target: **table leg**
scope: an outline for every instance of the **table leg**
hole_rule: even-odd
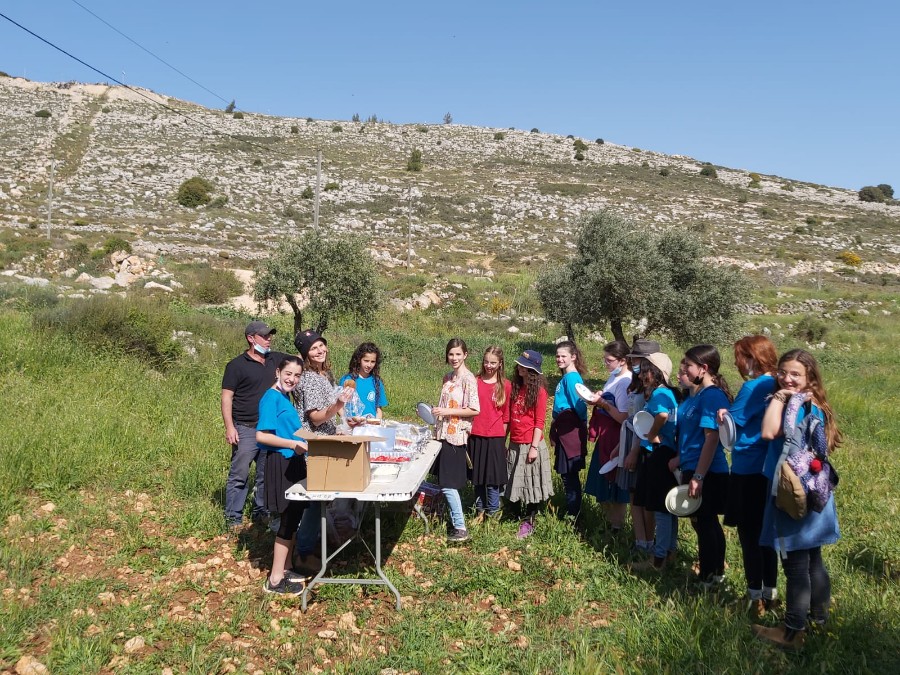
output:
[[[321,567],[319,571],[311,581],[306,586],[302,594],[301,603],[301,610],[305,612],[307,608],[309,594],[312,589],[324,576],[328,564],[327,543],[327,512],[326,503],[320,504],[321,520],[321,528],[320,532],[321,546]]]
[[[375,556],[376,570],[379,576],[393,593],[396,598],[396,609],[401,611],[401,596],[396,588],[384,573],[381,566],[381,510],[380,503],[375,502],[375,508],[374,512],[375,520]]]

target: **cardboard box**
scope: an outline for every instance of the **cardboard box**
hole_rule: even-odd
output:
[[[371,476],[368,446],[370,442],[384,441],[380,436],[354,436],[346,435],[324,436],[300,430],[295,434],[306,440],[309,446],[307,458],[307,491],[363,491],[370,484]]]

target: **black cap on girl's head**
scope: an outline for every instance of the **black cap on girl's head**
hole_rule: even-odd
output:
[[[295,346],[301,356],[306,359],[312,346],[318,341],[321,341],[327,345],[327,340],[318,333],[311,329],[308,329],[297,334],[294,341]]]

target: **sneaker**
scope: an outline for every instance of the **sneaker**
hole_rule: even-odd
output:
[[[455,528],[452,533],[448,534],[447,539],[448,543],[460,543],[468,541],[470,537],[468,530]]]
[[[532,535],[534,530],[534,525],[530,522],[526,520],[521,523],[517,533],[517,538],[522,539],[526,538]]]
[[[283,578],[287,580],[292,583],[306,584],[307,575],[302,574],[297,572],[294,570],[285,569],[283,573]]]
[[[305,582],[290,581],[286,573],[285,575],[277,585],[272,585],[269,577],[267,577],[263,587],[264,592],[269,593],[285,595],[292,595],[296,596],[302,594],[305,588]]]
[[[752,630],[755,636],[759,639],[773,644],[783,649],[793,651],[799,651],[803,648],[805,640],[804,631],[799,631],[787,628],[783,625],[775,627],[768,627],[760,625],[753,625]]]
[[[655,556],[641,561],[630,563],[629,568],[634,572],[662,572],[666,566],[667,562],[667,558],[663,557],[659,558]]]
[[[293,570],[299,573],[318,574],[321,570],[322,566],[322,562],[320,558],[314,554],[297,554],[293,556],[292,562]]]

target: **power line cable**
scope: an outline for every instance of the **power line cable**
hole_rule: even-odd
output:
[[[111,76],[74,55],[0,12],[1,17],[51,47],[111,81],[129,90],[151,102],[186,119],[190,122],[206,129],[214,134],[228,137],[236,141],[245,143],[256,148],[286,157],[291,157],[288,154],[229,133],[220,131],[206,123],[155,99]]]
[[[127,40],[172,70],[213,96],[225,103],[229,105],[230,101],[211,90],[141,44],[107,21],[77,0],[70,0],[75,4]]]

